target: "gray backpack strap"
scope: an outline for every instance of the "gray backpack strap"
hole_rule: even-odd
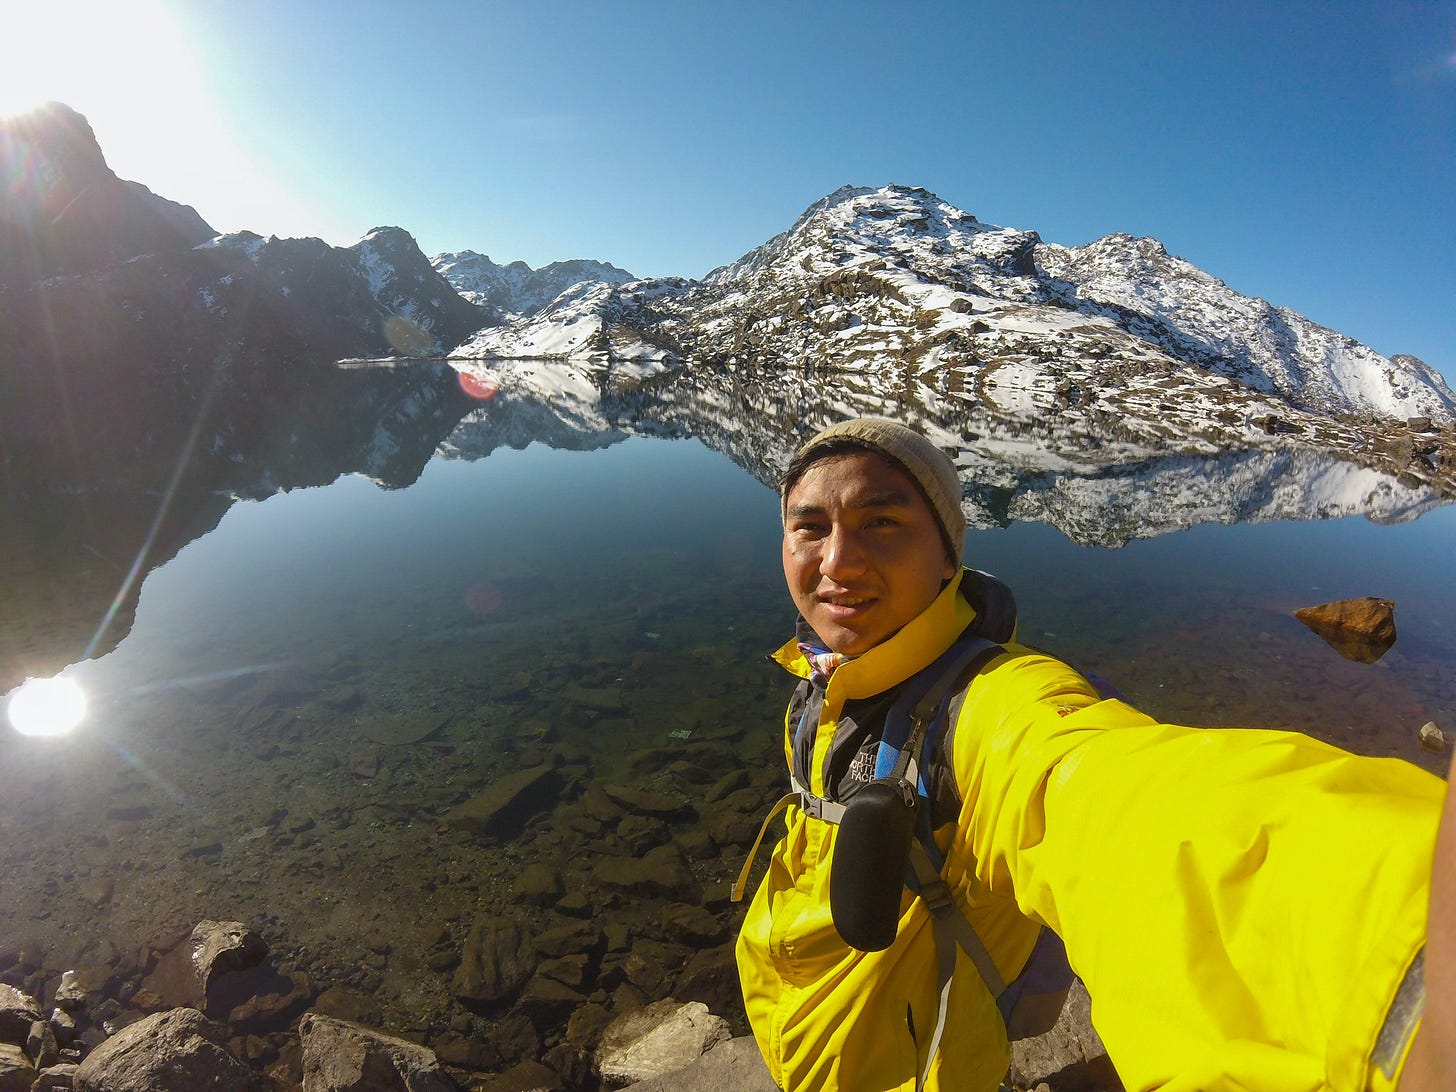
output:
[[[799,792],[791,792],[781,797],[774,805],[762,823],[757,836],[745,860],[739,875],[730,893],[730,900],[735,903],[742,899],[753,863],[771,822],[791,804],[799,803],[800,797]]]
[[[790,805],[797,804],[808,816],[837,825],[843,817],[845,805],[813,794],[798,781],[791,772],[790,778],[792,790],[777,801],[765,818],[730,894],[730,901],[737,903],[742,899],[752,866],[771,822]]]
[[[988,951],[968,919],[954,902],[948,887],[935,868],[921,843],[917,840],[912,842],[908,865],[914,872],[919,889],[918,893],[932,917],[932,927],[937,953],[937,988],[936,1019],[928,1046],[925,1067],[917,1076],[916,1091],[922,1092],[944,1032],[950,991],[957,962],[957,948],[965,952],[976,967],[992,998],[999,998],[1007,987]]]

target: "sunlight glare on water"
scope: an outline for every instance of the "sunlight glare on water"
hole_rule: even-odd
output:
[[[70,733],[84,720],[87,708],[86,696],[79,684],[70,678],[55,677],[46,679],[29,679],[11,694],[8,704],[8,717],[14,729],[22,735],[33,736],[62,736]]]

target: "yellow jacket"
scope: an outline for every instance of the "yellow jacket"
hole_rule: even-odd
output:
[[[957,719],[952,758],[963,802],[959,823],[936,832],[948,859],[942,874],[1008,982],[1021,970],[1041,923],[1057,931],[1093,1000],[1093,1020],[1128,1089],[1285,1091],[1379,1087],[1370,1059],[1397,988],[1423,943],[1431,854],[1445,784],[1404,761],[1357,757],[1297,733],[1162,726],[1120,701],[1102,700],[1080,675],[1050,657],[1010,643],[974,680]],[[736,952],[747,1013],[774,1080],[787,1092],[912,1090],[935,1014],[935,949],[930,917],[916,897],[904,893],[897,940],[883,953],[848,949],[832,926],[827,883],[838,828],[789,808],[787,827],[743,924]],[[829,680],[815,740],[810,792],[824,794],[823,763],[846,700],[873,696],[905,680],[948,648],[975,616],[956,581],[897,635],[837,669]],[[995,1003],[963,953],[949,999],[946,1031],[927,1088],[973,1092],[995,1089],[1007,1069],[1008,1049]],[[807,678],[808,666],[793,641],[776,655],[790,671]]]

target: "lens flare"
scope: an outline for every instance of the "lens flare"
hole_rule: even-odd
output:
[[[478,373],[466,371],[459,371],[458,382],[461,389],[467,396],[477,401],[488,401],[499,393],[499,384],[490,376]]]
[[[384,323],[384,335],[395,350],[408,357],[427,357],[435,351],[434,340],[428,330],[413,320],[401,315],[392,315]]]
[[[474,585],[467,591],[465,599],[467,607],[475,614],[483,616],[494,612],[502,605],[504,598],[501,588],[493,582],[484,581]]]
[[[85,694],[79,685],[71,679],[57,677],[45,679],[29,679],[13,692],[8,702],[8,717],[14,729],[21,734],[31,736],[58,736],[67,734],[75,729],[85,717],[87,706]]]

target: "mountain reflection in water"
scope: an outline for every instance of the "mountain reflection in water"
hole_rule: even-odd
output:
[[[767,484],[801,438],[831,419],[860,411],[908,416],[959,454],[972,524],[966,559],[1008,581],[1019,595],[1022,638],[1113,680],[1145,711],[1169,721],[1297,727],[1356,750],[1444,767],[1416,743],[1423,722],[1456,728],[1456,511],[1420,487],[1303,447],[1213,454],[1199,438],[1161,451],[1133,431],[1105,438],[1038,420],[997,419],[942,392],[920,390],[914,402],[812,376],[670,375],[627,383],[560,361],[493,365],[489,400],[471,400],[442,365],[343,375],[351,417],[317,433],[278,428],[241,458],[205,459],[180,483],[152,535],[162,493],[132,480],[17,491],[3,530],[9,581],[0,625],[5,687],[76,659],[93,640],[142,543],[152,536],[139,582],[90,660],[67,671],[91,696],[88,723],[63,741],[0,735],[0,940],[38,956],[46,973],[83,963],[134,972],[134,954],[207,918],[251,922],[319,988],[348,984],[377,998],[384,1026],[435,1034],[454,1020],[482,1035],[505,1014],[458,1007],[448,959],[480,913],[503,913],[547,929],[561,916],[520,893],[519,877],[541,864],[673,968],[702,948],[709,969],[725,967],[735,915],[719,897],[783,777],[779,722],[789,681],[764,659],[792,622],[778,561],[778,502]],[[1400,640],[1375,666],[1345,661],[1290,615],[1294,607],[1367,593],[1396,600]],[[451,809],[502,778],[550,762],[562,788],[507,832],[485,838],[450,822]],[[662,844],[677,846],[688,869],[679,889],[644,893],[615,886],[608,866]],[[605,784],[652,790],[683,800],[692,819],[620,821],[601,800]],[[686,935],[663,924],[677,905],[707,905],[719,927]],[[691,983],[668,976],[662,991],[731,988],[700,967]],[[368,418],[372,398],[391,412]]]

